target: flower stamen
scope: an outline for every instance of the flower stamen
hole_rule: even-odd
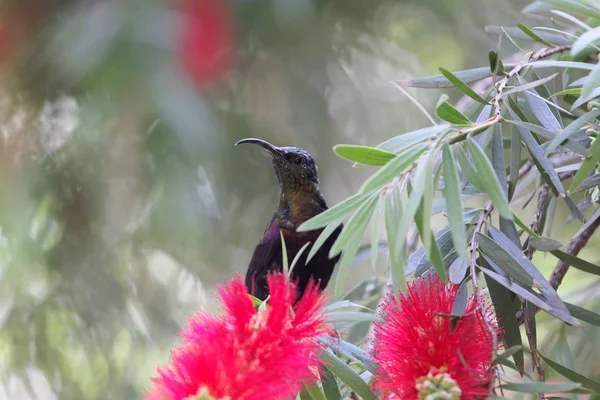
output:
[[[459,400],[462,392],[457,383],[446,370],[447,369],[443,367],[439,369],[432,368],[429,373],[425,376],[418,378],[415,387],[418,392],[418,400]]]

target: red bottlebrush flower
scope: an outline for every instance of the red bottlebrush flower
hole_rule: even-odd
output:
[[[184,18],[180,29],[177,44],[183,67],[187,74],[196,82],[202,85],[216,83],[221,80],[232,67],[233,59],[233,34],[230,10],[225,0],[182,0],[180,9]]]
[[[321,310],[325,303],[325,296],[313,285],[309,285],[301,299],[294,305],[298,293],[295,287],[284,274],[273,274],[268,277],[270,296],[267,309],[256,311],[241,276],[237,276],[219,288],[219,295],[224,309],[222,317],[216,317],[202,311],[190,319],[182,334],[183,341],[182,346],[172,353],[169,366],[159,369],[147,398],[149,400],[182,400],[195,395],[200,399],[231,400],[294,399],[303,382],[314,381],[321,364],[317,353],[323,347],[316,339],[328,332]]]
[[[491,363],[493,339],[484,319],[497,331],[497,323],[488,310],[485,317],[479,308],[482,297],[471,296],[466,307],[464,316],[453,321],[449,318],[439,314],[451,314],[458,289],[458,285],[444,284],[437,275],[426,278],[420,278],[410,284],[406,294],[401,294],[399,300],[392,296],[382,304],[381,312],[384,322],[375,324],[374,357],[380,369],[377,375],[376,387],[390,399],[400,399],[407,400],[433,398],[456,399],[466,400],[484,398],[490,392],[487,386],[493,378]],[[427,397],[436,393],[444,397]]]

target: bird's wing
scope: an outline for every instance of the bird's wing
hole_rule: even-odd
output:
[[[246,284],[250,293],[256,297],[263,300],[267,296],[268,290],[266,280],[267,273],[276,269],[281,269],[282,251],[281,242],[277,220],[273,219],[268,225],[263,237],[255,249],[246,274]]]

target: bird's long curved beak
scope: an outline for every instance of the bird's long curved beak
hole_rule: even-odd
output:
[[[282,156],[283,154],[280,148],[279,148],[264,140],[255,138],[247,138],[241,140],[236,143],[235,142],[235,146],[246,143],[254,144],[258,145],[262,147],[271,153],[271,155],[276,156]]]

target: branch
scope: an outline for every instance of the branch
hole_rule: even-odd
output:
[[[580,233],[572,238],[568,248],[567,253],[573,256],[577,256],[581,250],[585,247],[592,236],[600,226],[600,218],[596,218],[589,226]],[[549,282],[552,287],[557,290],[569,269],[569,265],[561,260],[556,265],[551,275]],[[516,314],[519,324],[524,323],[524,313],[520,311]],[[539,313],[539,308],[535,310]]]
[[[537,54],[533,53],[526,63],[522,63],[516,66],[512,69],[500,80],[496,84],[496,93],[490,104],[492,107],[492,116],[487,120],[467,128],[458,130],[456,135],[450,138],[448,144],[454,144],[465,140],[468,133],[474,136],[481,134],[488,128],[502,121],[502,106],[504,91],[510,80],[526,68],[530,67],[530,63],[544,59],[556,54],[562,53],[571,49],[571,45],[566,45],[542,49]]]
[[[600,226],[600,218],[596,218],[588,227],[579,234],[573,237],[568,248],[567,253],[574,256],[578,255],[580,251],[584,248],[592,236]],[[551,275],[549,282],[554,289],[558,289],[569,268],[568,264],[561,260],[556,265]]]

